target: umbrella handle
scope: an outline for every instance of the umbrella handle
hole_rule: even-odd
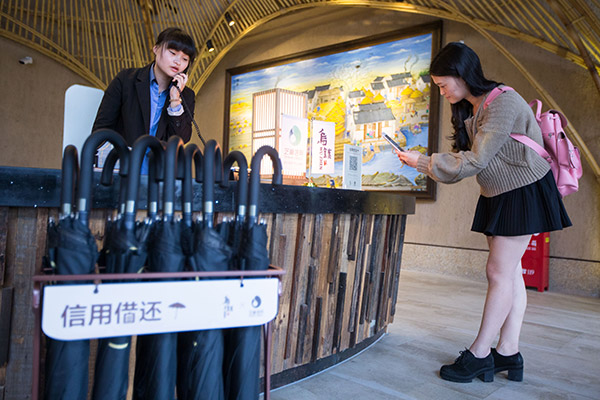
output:
[[[212,228],[213,224],[214,187],[214,183],[222,181],[223,177],[222,154],[219,144],[214,140],[209,140],[205,146],[203,165],[203,217],[207,227]]]
[[[159,181],[163,179],[159,177],[159,173],[162,174],[163,170],[162,156],[155,156],[155,154],[152,150],[148,155],[148,180],[147,211],[147,215],[150,219],[154,219],[158,213]],[[160,161],[155,160],[160,157]]]
[[[111,186],[113,183],[113,173],[117,160],[119,160],[119,154],[117,149],[113,148],[109,153],[105,160],[102,171],[101,176],[100,183],[104,186]],[[120,208],[119,213],[122,213],[126,210],[124,210],[126,198],[127,180],[127,176],[119,168],[119,174],[121,177],[120,183],[119,198],[119,206]],[[126,159],[124,162],[125,163],[129,162]]]
[[[175,181],[179,174],[183,174],[185,159],[183,140],[178,136],[171,136],[167,143],[165,158],[164,183],[163,194],[163,217],[168,221],[172,221],[174,212]]]
[[[162,144],[156,137],[148,135],[144,135],[135,140],[132,148],[130,157],[127,190],[125,213],[125,224],[129,229],[133,228],[135,222],[136,206],[138,195],[141,167],[147,150],[150,149],[153,155],[153,176],[160,178],[163,173],[163,165],[164,153]],[[151,185],[149,177],[149,186]]]
[[[118,150],[120,160],[128,160],[127,154],[129,151],[123,137],[114,130],[104,128],[93,132],[86,140],[83,146],[81,159],[80,174],[78,184],[78,216],[80,220],[84,225],[88,224],[93,176],[93,162],[97,149],[104,143],[108,141]],[[127,175],[129,162],[124,161],[120,166],[122,174]]]
[[[67,145],[64,151],[62,163],[61,184],[61,217],[65,217],[71,215],[74,198],[74,188],[79,170],[77,148],[72,145]]]
[[[190,143],[185,146],[184,152],[185,156],[185,168],[182,192],[183,208],[182,216],[185,223],[190,227],[192,223],[192,205],[193,199],[192,176],[192,160],[195,164],[196,182],[202,182],[202,171],[203,157],[201,151],[195,143]]]
[[[277,150],[270,146],[261,146],[256,152],[252,158],[251,163],[251,168],[249,190],[249,223],[253,224],[257,222],[258,214],[257,205],[258,207],[258,196],[260,185],[260,166],[263,156],[268,154],[272,162],[274,173],[273,171],[272,184],[277,185],[282,185],[282,165]]]
[[[243,220],[245,216],[248,199],[248,164],[246,158],[242,152],[238,151],[232,151],[226,157],[223,164],[223,178],[221,184],[221,186],[225,188],[229,186],[229,172],[234,163],[237,163],[239,168],[239,175],[238,190],[237,203],[238,209],[237,214],[237,218]]]

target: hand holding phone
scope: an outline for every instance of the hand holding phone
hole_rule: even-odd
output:
[[[383,138],[387,140],[392,146],[394,148],[398,151],[402,152],[406,152],[405,151],[396,141],[386,134],[384,132],[383,137]]]
[[[171,89],[173,86],[175,87],[181,92],[185,86],[187,82],[188,76],[184,73],[179,73],[174,76],[173,77],[171,82],[170,85]]]

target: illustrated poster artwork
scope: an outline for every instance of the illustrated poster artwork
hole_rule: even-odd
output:
[[[279,88],[308,94],[308,121],[325,121],[335,124],[334,165],[333,171],[310,175],[315,185],[342,187],[344,145],[360,146],[362,153],[360,159],[362,168],[361,185],[364,190],[422,192],[427,195],[428,181],[426,176],[412,168],[402,165],[389,144],[383,137],[384,133],[390,136],[406,149],[428,153],[430,140],[430,126],[431,80],[428,70],[433,51],[434,33],[426,33],[308,59],[237,74],[231,73],[231,84],[229,118],[229,151],[236,150],[248,152],[251,139],[252,94],[268,89]],[[305,166],[308,173],[316,166],[312,157],[313,164]],[[315,138],[315,132],[311,132],[311,141]]]

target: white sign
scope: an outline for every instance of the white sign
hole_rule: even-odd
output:
[[[146,334],[263,325],[276,317],[278,306],[279,279],[275,278],[251,278],[242,280],[236,279],[160,282],[65,285],[45,286],[42,315],[42,331],[50,337],[59,340],[73,340]]]
[[[304,118],[300,118],[282,114],[281,117],[281,131],[278,151],[282,164],[283,173],[287,175],[301,175],[306,174],[307,164],[308,120]]]
[[[343,170],[343,188],[348,189],[361,190],[362,186],[362,146],[356,146],[345,144],[344,147]]]
[[[333,122],[314,120],[312,124],[311,155],[311,174],[334,174],[335,139],[335,123]]]
[[[76,145],[79,155],[81,155],[84,142],[91,133],[98,109],[104,93],[101,89],[79,85],[72,85],[65,91],[65,102],[63,132],[63,150],[68,144]]]

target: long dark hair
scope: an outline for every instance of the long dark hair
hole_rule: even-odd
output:
[[[460,42],[451,42],[442,48],[434,58],[430,65],[430,75],[437,76],[450,76],[458,78],[462,78],[465,82],[470,92],[474,96],[480,96],[490,91],[501,83],[486,79],[484,75],[479,57],[472,49]],[[452,147],[454,151],[470,150],[471,144],[463,121],[473,115],[473,109],[472,104],[465,99],[451,105],[452,113],[452,122],[454,129],[454,134],[449,137],[454,141]]]
[[[158,36],[155,45],[159,47],[163,45],[168,49],[172,49],[177,51],[181,51],[189,57],[188,69],[191,66],[197,54],[195,44],[191,36],[179,28],[171,27],[162,31]]]

